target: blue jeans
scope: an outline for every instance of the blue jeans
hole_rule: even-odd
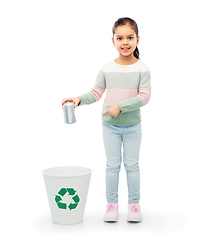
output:
[[[103,125],[103,138],[106,155],[107,160],[106,175],[106,194],[107,202],[118,202],[118,194],[119,174],[121,166],[122,160],[122,144],[123,146],[123,161],[127,176],[128,198],[129,203],[138,203],[140,198],[140,182],[139,159],[139,155],[141,140],[142,136],[141,123],[140,124],[129,126],[119,126]]]

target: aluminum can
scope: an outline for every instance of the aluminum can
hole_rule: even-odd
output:
[[[68,124],[71,124],[76,122],[76,120],[74,112],[74,102],[65,102],[63,105],[63,106],[64,122]]]

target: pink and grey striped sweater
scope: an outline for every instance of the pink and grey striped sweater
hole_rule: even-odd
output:
[[[103,113],[110,107],[115,104],[119,104],[121,111],[117,118],[115,118],[107,114],[102,118],[102,123],[108,125],[115,125],[122,126],[133,125],[137,124],[141,122],[140,108],[149,102],[150,97],[151,93],[150,76],[150,72],[148,66],[140,60],[134,64],[130,65],[120,65],[112,61],[103,66],[99,72],[94,86],[91,91],[86,94],[79,96],[81,100],[80,105],[89,104],[93,103],[99,100],[102,96],[106,89],[106,97],[104,101],[103,108]]]

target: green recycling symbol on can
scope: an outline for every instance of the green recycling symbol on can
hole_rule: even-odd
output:
[[[61,188],[57,195],[55,195],[55,201],[58,207],[58,208],[63,209],[67,209],[67,206],[70,210],[76,209],[76,206],[77,208],[79,201],[80,203],[80,199],[78,195],[75,195],[75,194],[77,190],[75,190],[72,188]],[[75,196],[71,199],[75,202],[69,203],[69,205],[66,203],[62,202],[62,197],[66,195],[67,194],[73,196]]]

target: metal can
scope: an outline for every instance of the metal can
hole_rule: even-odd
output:
[[[65,102],[63,105],[63,106],[64,122],[68,124],[71,124],[76,122],[76,120],[74,112],[74,102]]]

